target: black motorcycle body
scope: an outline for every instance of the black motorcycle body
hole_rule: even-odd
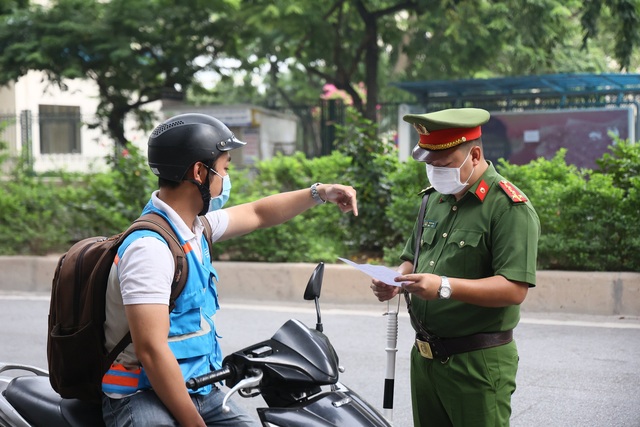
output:
[[[351,427],[365,426],[378,427],[391,426],[381,414],[354,392],[338,381],[340,371],[338,356],[329,340],[322,331],[318,301],[321,287],[324,265],[319,263],[309,281],[303,298],[316,301],[317,320],[316,329],[309,328],[297,320],[289,320],[269,339],[230,354],[224,358],[222,368],[197,378],[188,380],[185,386],[194,390],[206,385],[223,381],[230,388],[223,401],[223,410],[227,410],[226,402],[236,392],[244,398],[262,396],[267,407],[257,409],[258,416],[264,426],[275,427],[318,427],[341,426]],[[47,372],[33,366],[0,364],[0,427],[25,427],[36,426],[59,427],[103,426],[100,405],[75,399],[62,399],[50,386]],[[8,375],[10,371],[23,370],[23,375]]]

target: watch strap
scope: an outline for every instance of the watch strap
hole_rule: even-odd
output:
[[[321,198],[317,189],[317,186],[321,185],[323,183],[318,182],[313,184],[310,188],[311,195],[313,199],[317,204],[322,204],[327,202]]]
[[[437,293],[439,299],[449,299],[451,295],[451,287],[448,278],[445,276],[441,276],[441,283]],[[446,295],[443,295],[442,290],[446,288],[447,290]]]

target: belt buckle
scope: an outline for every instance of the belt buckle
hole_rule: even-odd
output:
[[[423,357],[427,359],[433,359],[433,354],[429,343],[425,341],[422,341],[418,339],[416,339],[416,346],[422,356]]]

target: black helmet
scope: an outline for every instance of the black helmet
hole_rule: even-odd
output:
[[[158,125],[153,131],[148,142],[148,162],[151,169],[154,174],[167,180],[181,182],[190,166],[199,161],[205,162],[214,160],[222,153],[245,145],[246,143],[237,139],[227,126],[217,119],[208,115],[197,113],[188,113],[175,116]]]

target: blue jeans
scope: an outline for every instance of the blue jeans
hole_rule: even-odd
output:
[[[145,390],[119,400],[103,395],[102,402],[103,419],[107,427],[139,427],[143,426],[156,427],[178,427],[178,423],[158,397],[153,390]],[[232,401],[226,402],[231,410],[226,413],[222,413],[222,403],[224,396],[224,392],[214,388],[211,393],[204,395],[197,394],[191,395],[192,400],[203,418],[207,426],[253,427],[261,425],[252,418],[241,408]]]

